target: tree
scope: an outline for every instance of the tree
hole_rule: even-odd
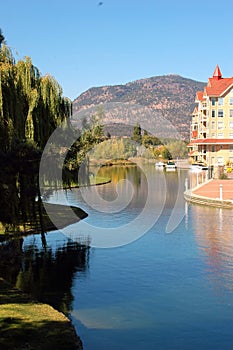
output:
[[[172,159],[172,156],[170,152],[167,147],[163,146],[160,152],[161,152],[161,154],[162,158],[168,160]]]
[[[173,142],[167,144],[167,147],[172,155],[173,158],[187,158],[188,156],[188,152],[187,143],[181,140],[177,140]]]
[[[145,147],[149,148],[147,147],[152,147],[157,146],[161,144],[161,142],[157,137],[148,135],[145,135],[145,132],[144,135],[142,138],[142,143]]]
[[[42,149],[45,145],[48,139],[57,126],[70,117],[71,113],[71,101],[62,96],[62,90],[60,86],[51,75],[41,76],[38,69],[32,63],[31,59],[28,57],[15,63],[11,50],[4,44],[0,51],[0,150],[6,153],[10,151],[15,140],[26,140],[34,142]]]
[[[0,48],[1,50],[1,46],[5,39],[1,29],[0,27]]]
[[[132,137],[131,138],[132,140],[137,142],[141,144],[142,142],[142,134],[141,127],[139,123],[137,123],[135,127],[134,125]]]

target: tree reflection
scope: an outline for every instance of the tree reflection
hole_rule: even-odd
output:
[[[74,242],[68,241],[62,246],[54,251],[52,246],[45,248],[39,248],[36,243],[30,245],[23,248],[23,239],[15,239],[4,243],[0,247],[0,253],[1,257],[0,264],[0,275],[9,282],[21,290],[31,295],[41,302],[48,303],[58,310],[66,314],[70,311],[73,298],[71,289],[75,273],[85,273],[88,264],[89,254],[89,248]]]
[[[54,227],[42,204],[38,183],[39,169],[39,158],[36,154],[23,158],[19,156],[14,151],[14,154],[0,155],[0,232],[4,233],[0,247],[0,276],[23,291],[32,295],[38,300],[49,304],[66,314],[70,310],[72,301],[72,295],[71,290],[73,278],[76,271],[85,271],[88,259],[88,247],[68,241],[60,248],[55,251],[53,247],[47,245],[45,232]],[[35,244],[31,245],[24,249],[24,238],[17,238],[19,234],[31,233],[29,232],[41,233],[41,244],[40,248]],[[66,211],[67,207],[63,206],[48,204],[56,208],[53,208],[61,219],[61,228],[71,223],[70,218]],[[75,217],[76,221],[88,215],[77,208],[79,217]]]
[[[30,162],[17,159],[16,156],[9,155],[7,156],[0,156],[0,205],[1,209],[0,214],[1,229],[2,233],[13,233],[23,231],[32,228],[41,230],[43,228],[41,215],[39,215],[41,208],[41,203],[35,199],[40,197],[38,183],[38,175],[39,161],[33,154],[34,160]]]

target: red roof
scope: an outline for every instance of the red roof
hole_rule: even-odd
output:
[[[199,102],[200,101],[203,99],[203,93],[204,95],[203,91],[198,91],[196,94],[196,98]]]
[[[218,80],[222,78],[222,74],[218,65],[217,64],[215,70],[213,74],[213,78],[216,80]]]
[[[232,85],[233,87],[233,77],[229,78],[223,78],[219,80],[217,80],[213,78],[209,78],[208,80],[208,84],[205,89],[205,92],[207,96],[222,96]]]
[[[221,139],[208,138],[206,139],[200,139],[194,140],[188,144],[189,147],[195,144],[233,144],[233,138],[231,139],[223,139],[225,138]]]
[[[196,113],[198,110],[198,108],[199,107],[195,106],[193,111],[192,114],[192,115]]]
[[[218,97],[218,96],[222,96],[232,85],[233,87],[233,77],[229,78],[222,78],[222,74],[218,65],[217,65],[214,72],[212,77],[208,79],[208,83],[206,87],[205,88],[204,95]]]

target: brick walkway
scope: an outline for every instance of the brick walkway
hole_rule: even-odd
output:
[[[220,197],[220,184],[222,184],[223,201],[224,200],[233,200],[233,179],[229,180],[216,180],[214,179],[192,192],[194,194],[202,196],[213,199],[219,199]]]

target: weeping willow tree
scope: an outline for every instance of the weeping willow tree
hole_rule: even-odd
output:
[[[4,41],[4,39],[5,39],[1,29],[0,30],[0,49],[1,47],[1,46]]]
[[[15,140],[31,141],[41,149],[44,147],[49,137],[56,127],[69,117],[71,113],[71,104],[70,100],[62,96],[62,89],[53,77],[49,75],[41,76],[40,72],[32,63],[31,59],[28,57],[16,63],[10,49],[3,43],[0,49],[0,151],[6,153],[11,150]]]
[[[39,164],[41,153],[50,136],[57,127],[64,121],[68,121],[71,114],[71,103],[69,99],[63,97],[61,88],[54,78],[50,75],[42,76],[29,57],[16,61],[10,49],[5,43],[4,38],[0,30],[0,171],[0,193],[2,193],[0,201],[1,210],[0,221],[12,229],[12,227],[17,229],[21,223],[25,224],[28,220],[33,223],[37,221],[39,216],[40,225],[42,222],[41,206],[40,201],[35,201],[35,197],[40,198],[40,193],[38,184]]]

